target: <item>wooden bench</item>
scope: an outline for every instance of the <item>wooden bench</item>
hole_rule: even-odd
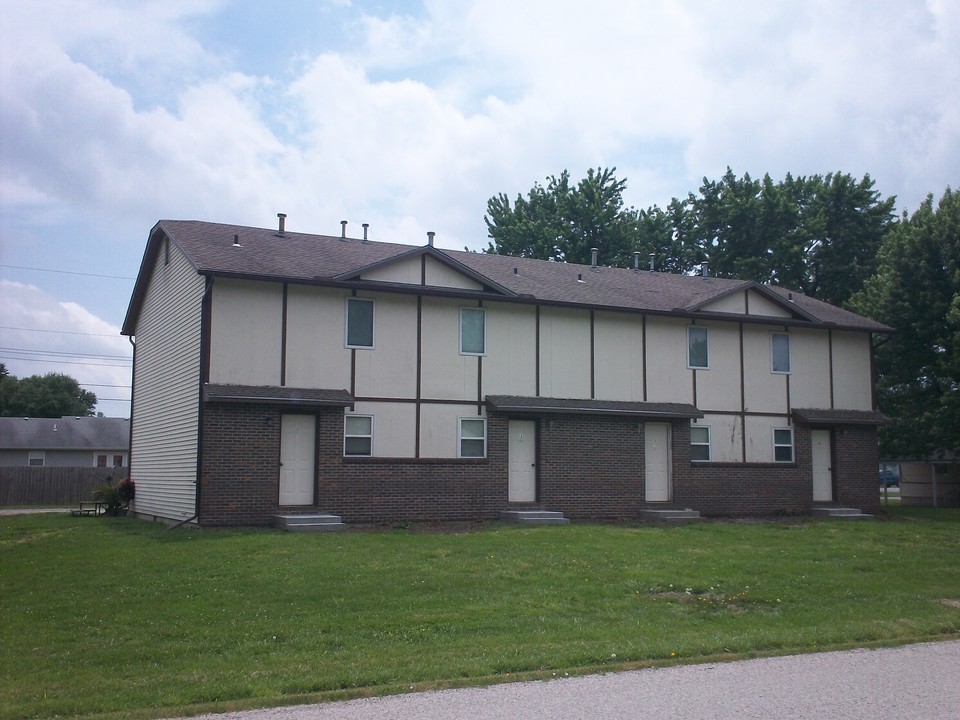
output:
[[[91,515],[89,514],[98,515],[102,513],[102,503],[98,501],[80,501],[79,508],[71,510],[71,515],[74,516]]]

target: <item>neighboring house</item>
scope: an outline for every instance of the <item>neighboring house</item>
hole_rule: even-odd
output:
[[[5,417],[0,419],[0,466],[11,467],[94,467],[107,468],[126,467],[128,463],[130,434],[130,420],[121,418],[90,417],[34,418],[15,418]]]
[[[693,508],[706,515],[760,515],[810,512],[816,505],[847,504],[868,511],[879,509],[877,425],[886,420],[875,408],[871,336],[889,327],[799,294],[753,282],[581,265],[436,249],[372,242],[342,237],[285,232],[282,218],[279,231],[192,221],[160,221],[151,231],[122,332],[135,337],[131,473],[137,484],[136,512],[144,517],[209,525],[268,524],[275,513],[332,512],[349,522],[491,519],[511,507],[559,510],[571,518],[632,518],[649,508]]]

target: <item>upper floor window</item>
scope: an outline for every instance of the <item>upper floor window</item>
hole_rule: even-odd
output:
[[[372,456],[373,429],[373,415],[354,415],[345,415],[344,422],[344,456]]]
[[[693,368],[709,368],[708,342],[708,328],[700,326],[687,326],[688,353],[688,367]]]
[[[485,418],[459,418],[459,456],[465,458],[486,457],[486,422]]]
[[[460,354],[485,355],[485,310],[481,308],[460,308]]]
[[[691,461],[711,461],[710,427],[702,425],[691,425],[690,431],[691,449]]]
[[[775,428],[773,431],[773,440],[774,462],[793,462],[794,458],[793,439],[793,432],[791,428]]]
[[[41,451],[29,451],[28,461],[28,465],[37,467],[44,466],[45,462],[45,451],[39,450]]]
[[[350,297],[346,302],[346,347],[372,348],[374,344],[374,300]]]
[[[771,368],[773,373],[791,373],[790,343],[790,335],[782,333],[771,333]]]

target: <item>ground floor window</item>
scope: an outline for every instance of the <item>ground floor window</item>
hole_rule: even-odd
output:
[[[692,425],[690,430],[691,448],[691,461],[711,461],[711,456],[710,427],[703,425]]]
[[[344,425],[344,456],[372,456],[373,429],[373,415],[346,415]]]
[[[793,440],[793,432],[791,428],[774,428],[773,435],[774,462],[793,462],[794,457]]]
[[[486,418],[459,418],[459,456],[466,458],[486,456]]]

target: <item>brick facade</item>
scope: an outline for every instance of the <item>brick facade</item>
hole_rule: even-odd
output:
[[[582,415],[549,415],[538,419],[538,503],[514,504],[508,503],[508,416],[495,413],[488,415],[488,456],[484,459],[343,458],[343,414],[339,409],[322,411],[268,405],[207,403],[204,408],[201,459],[200,523],[205,526],[267,525],[278,512],[330,512],[341,516],[346,523],[485,520],[496,519],[501,509],[537,507],[560,511],[572,519],[633,519],[643,508],[690,507],[707,516],[757,516],[808,513],[813,505],[810,427],[795,425],[795,462],[786,464],[691,463],[688,420],[672,421],[672,501],[665,503],[645,503],[643,422],[635,418]],[[878,453],[874,427],[851,426],[832,429],[835,502],[874,512],[880,509],[876,478]],[[317,418],[315,505],[302,507],[278,506],[281,414],[306,411]]]

